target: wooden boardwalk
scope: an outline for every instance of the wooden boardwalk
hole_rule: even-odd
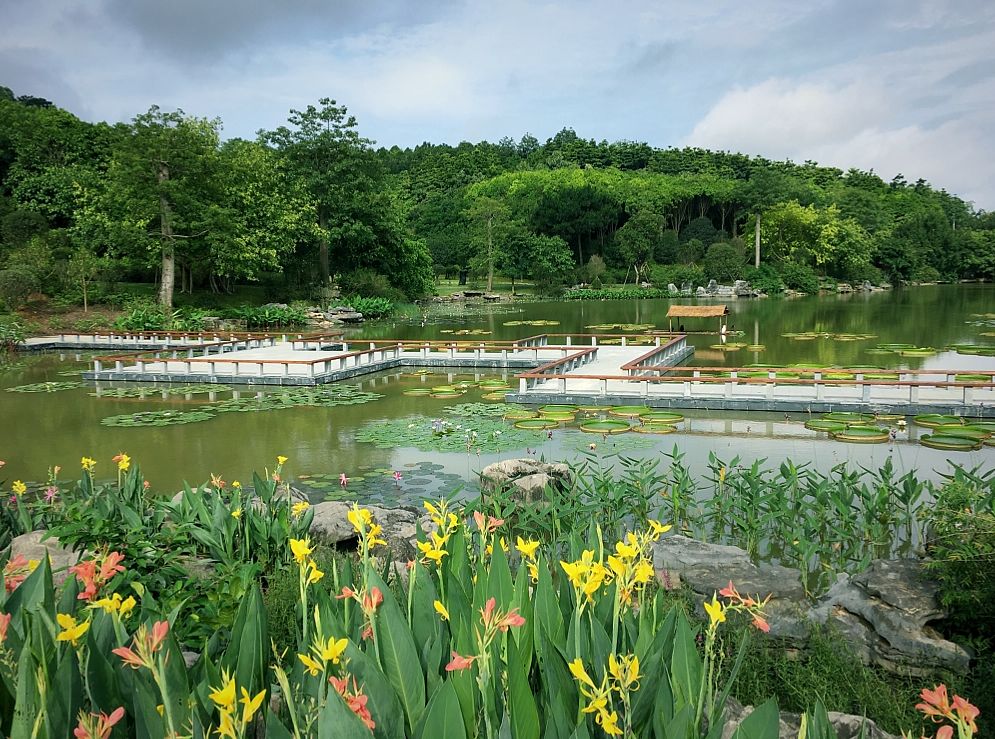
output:
[[[347,340],[338,334],[312,336],[207,334],[195,336],[119,336],[109,339],[114,347],[141,348],[142,342],[155,342],[151,350],[97,356],[83,378],[100,381],[186,382],[250,385],[317,385],[402,367],[517,372],[518,388],[507,399],[519,403],[642,404],[654,407],[807,412],[854,410],[910,414],[949,413],[977,417],[995,417],[995,369],[899,370],[834,369],[695,367],[682,364],[694,353],[684,335],[635,336],[600,334],[543,334],[512,341]],[[83,349],[100,345],[87,335],[65,335],[33,341]]]

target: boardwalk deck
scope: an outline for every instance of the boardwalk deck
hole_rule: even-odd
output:
[[[521,403],[644,404],[654,407],[801,412],[856,410],[911,414],[950,413],[976,417],[995,417],[995,370],[892,370],[888,379],[881,379],[881,372],[866,379],[862,370],[812,370],[803,378],[797,369],[773,370],[758,378],[756,368],[705,368],[680,366],[693,352],[684,335],[644,337],[652,345],[632,345],[633,336],[544,334],[515,341],[498,342],[385,340],[347,341],[338,336],[291,338],[276,336],[222,340],[219,336],[202,337],[197,341],[161,337],[152,351],[96,357],[92,371],[82,374],[85,379],[104,381],[189,382],[247,385],[317,385],[401,367],[504,371],[518,371],[519,391],[508,395],[508,400]],[[987,375],[988,381],[959,381],[957,372]],[[78,348],[95,346],[85,338],[72,345]],[[114,347],[136,348],[122,339]]]

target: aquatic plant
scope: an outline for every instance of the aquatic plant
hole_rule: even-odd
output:
[[[7,388],[6,392],[28,393],[51,392],[56,392],[84,387],[85,383],[81,381],[53,381],[47,382],[33,383]]]

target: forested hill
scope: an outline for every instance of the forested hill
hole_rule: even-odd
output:
[[[424,144],[413,149],[375,148],[345,108],[328,99],[289,114],[287,123],[252,140],[221,140],[221,122],[152,108],[126,124],[86,123],[46,100],[0,88],[0,302],[5,284],[42,289],[67,268],[90,275],[88,265],[103,264],[105,278],[158,282],[160,301],[169,305],[175,290],[228,290],[237,282],[264,280],[297,297],[333,278],[356,293],[416,297],[431,291],[434,274],[470,275],[490,284],[496,274],[532,279],[548,290],[572,282],[675,281],[745,277],[770,284],[811,285],[816,275],[852,280],[995,277],[995,220],[953,195],[900,177],[885,183],[877,175],[698,149],[655,149],[641,142],[594,142],[565,129],[543,144],[533,137],[452,146]],[[753,269],[758,241],[761,268]]]

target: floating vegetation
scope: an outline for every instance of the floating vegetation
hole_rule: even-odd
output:
[[[744,345],[735,343],[730,344],[716,344],[710,345],[710,349],[717,350],[727,352],[733,352],[742,349]]]
[[[185,411],[174,411],[170,410],[158,411],[151,411],[105,417],[101,421],[102,425],[113,427],[157,427],[187,424],[209,420],[214,417],[214,413],[204,409]]]
[[[517,409],[506,412],[502,417],[506,420],[517,421],[535,418],[537,418],[539,414],[534,411],[526,409]]]
[[[945,436],[951,436],[979,441],[989,438],[993,434],[984,430],[974,429],[961,425],[945,425],[934,428],[934,435]]]
[[[129,386],[127,387],[112,387],[89,393],[90,396],[104,398],[116,398],[121,399],[159,397],[165,392],[165,388],[153,386]]]
[[[434,391],[430,393],[430,398],[450,399],[460,397],[465,393],[455,389],[447,390]]]
[[[980,449],[983,444],[979,441],[956,436],[933,434],[920,437],[920,443],[924,446],[931,448],[947,451],[974,451]]]
[[[571,412],[541,412],[540,415],[541,418],[562,423],[567,423],[572,422],[575,418],[575,414]]]
[[[959,345],[951,345],[946,348],[955,351],[959,354],[966,355],[989,356],[995,356],[995,345],[957,344]]]
[[[750,344],[745,347],[747,351],[754,352],[761,352],[766,350],[766,346],[762,344]]]
[[[662,422],[649,422],[641,425],[634,426],[630,429],[636,433],[649,434],[654,434],[661,435],[676,432],[677,428],[673,424]]]
[[[557,427],[559,423],[558,421],[546,418],[532,418],[530,419],[525,419],[515,422],[514,427],[518,429],[541,430],[545,430]]]
[[[830,421],[841,422],[847,424],[854,424],[872,422],[874,418],[873,414],[867,414],[855,412],[832,412],[823,415],[821,419]]]
[[[539,413],[568,413],[573,414],[577,409],[575,405],[561,404],[551,404],[549,405],[544,405],[538,408]]]
[[[845,430],[847,426],[846,422],[823,419],[812,419],[805,422],[804,427],[810,430],[822,432],[839,432]]]
[[[480,418],[484,417],[493,418],[503,417],[508,412],[508,408],[502,404],[484,403],[462,403],[443,409],[443,412],[452,415],[456,415],[468,418]],[[511,410],[521,410],[513,408]]]
[[[85,383],[81,381],[54,381],[52,382],[45,382],[22,385],[14,387],[7,388],[7,392],[27,393],[50,392],[55,392],[79,388],[84,386]]]
[[[83,373],[89,371],[88,367],[87,368],[79,369],[68,370],[57,372],[58,376],[71,377],[78,377]]]
[[[882,413],[873,415],[876,422],[881,422],[889,424],[896,423],[905,419],[905,416],[901,414],[893,414]]]
[[[504,400],[507,393],[503,390],[499,391],[494,391],[486,393],[480,397],[485,400],[498,401]]]
[[[927,357],[935,355],[938,351],[934,348],[930,347],[916,347],[908,349],[901,349],[896,352],[899,356],[906,357]]]
[[[230,392],[233,388],[227,385],[219,384],[206,384],[193,384],[177,386],[169,386],[165,391],[170,395],[178,396],[187,395],[208,394],[218,392]]]
[[[660,411],[650,410],[639,415],[640,420],[649,423],[653,423],[678,424],[686,419],[682,414],[666,411]]]
[[[411,388],[403,391],[403,395],[411,397],[422,397],[429,396],[432,391],[428,388]]]
[[[460,330],[454,330],[442,331],[439,333],[452,333],[455,335],[491,335],[493,331],[481,329],[462,329]]]
[[[585,422],[580,425],[580,431],[588,433],[596,433],[613,435],[629,431],[631,427],[629,423],[623,421],[607,419],[605,420],[598,420]]]
[[[652,409],[646,406],[614,406],[608,409],[610,415],[618,416],[628,418],[632,418],[641,416],[652,411]]]
[[[536,443],[536,434],[510,427],[502,420],[495,418],[462,419],[458,417],[450,419],[432,419],[422,415],[390,419],[380,419],[366,423],[355,434],[356,440],[373,444],[381,449],[393,449],[401,447],[412,447],[421,451],[494,453],[523,448]]]
[[[600,331],[607,331],[618,330],[624,332],[635,332],[652,330],[657,327],[653,324],[613,323],[615,324],[596,324],[584,326],[585,328]]]
[[[839,431],[834,432],[830,432],[831,437],[836,440],[857,443],[880,443],[888,441],[890,437],[890,432],[886,429],[874,426],[869,426],[853,425]]]
[[[848,333],[836,333],[830,334],[829,338],[836,341],[844,342],[866,340],[876,338],[877,335],[861,333],[852,334]]]
[[[993,375],[973,374],[957,374],[955,377],[955,381],[960,382],[967,382],[974,383],[978,382],[985,383],[989,383],[993,382]]]
[[[535,327],[550,326],[556,326],[560,325],[560,321],[546,320],[516,320],[502,323],[505,326],[531,326]]]
[[[981,421],[975,421],[977,422],[972,422],[966,425],[965,428],[982,431],[986,431],[990,434],[995,435],[995,422]]]
[[[364,391],[353,385],[332,384],[315,387],[307,387],[288,389],[282,392],[271,392],[259,396],[234,398],[206,407],[210,411],[218,413],[235,412],[251,412],[282,409],[300,406],[321,407],[332,407],[362,404],[381,399],[383,395],[374,392]]]
[[[957,416],[938,414],[922,414],[914,417],[913,421],[917,425],[929,428],[935,428],[940,426],[955,425],[963,425],[964,421],[961,417]]]
[[[582,405],[577,407],[578,412],[589,414],[593,413],[597,413],[606,412],[608,409],[608,407],[604,406]]]

